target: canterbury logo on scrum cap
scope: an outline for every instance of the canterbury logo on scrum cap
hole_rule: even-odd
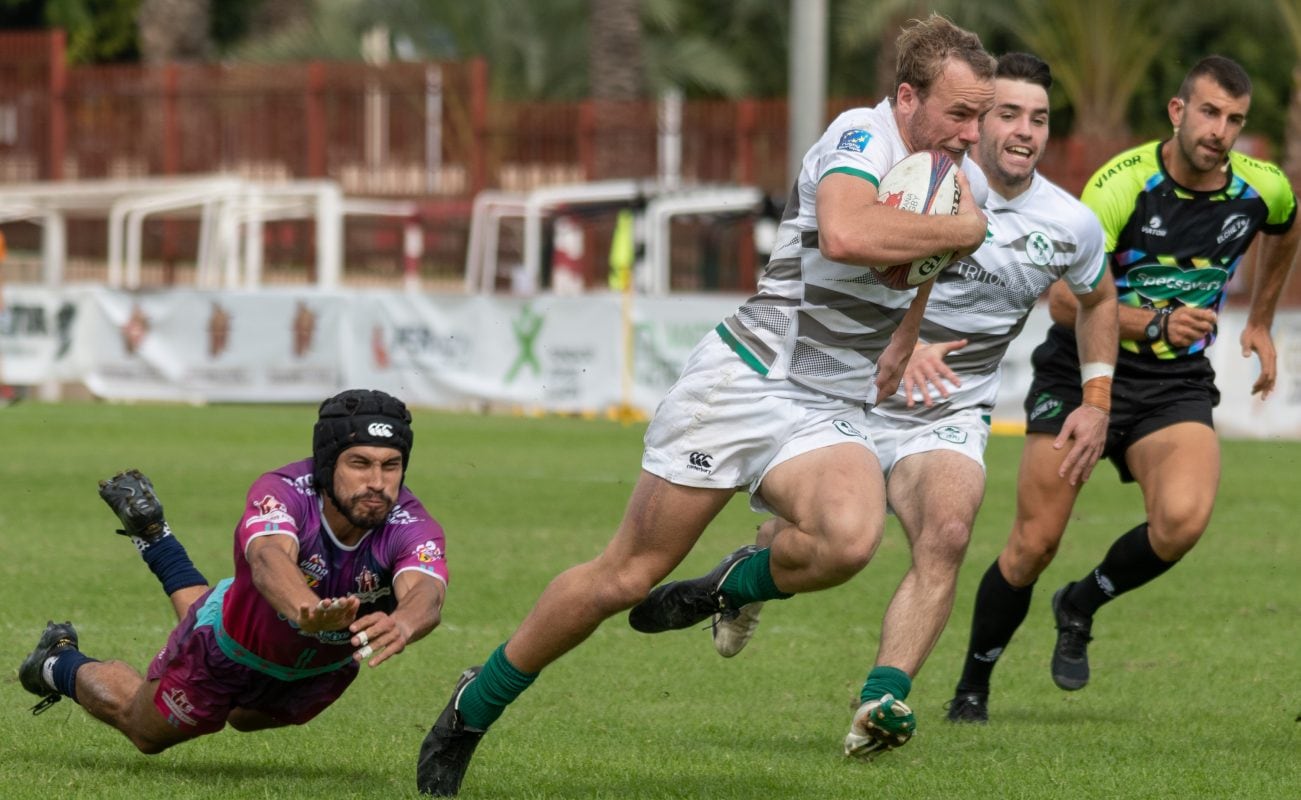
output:
[[[369,424],[367,431],[371,436],[386,437],[390,437],[394,436],[391,424],[385,423],[374,422]]]

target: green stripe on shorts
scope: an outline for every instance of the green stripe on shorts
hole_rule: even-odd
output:
[[[768,368],[727,329],[724,323],[719,323],[715,330],[723,340],[744,362],[758,373],[764,376],[768,376]]]

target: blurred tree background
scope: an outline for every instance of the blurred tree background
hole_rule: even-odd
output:
[[[472,0],[0,0],[0,29],[60,27],[67,31],[69,60],[75,64],[213,60],[289,61],[362,59],[363,34],[379,29],[387,32],[392,58],[404,60],[486,58],[494,96],[518,100],[631,99],[678,86],[688,97],[774,97],[786,94],[790,0]],[[1184,0],[829,0],[828,92],[837,97],[876,98],[891,89],[895,36],[904,22],[937,11],[978,32],[990,51],[1030,50],[1050,61],[1057,79],[1053,92],[1055,131],[1104,142],[1167,133],[1165,105],[1187,68],[1200,56],[1216,51],[1245,65],[1256,85],[1248,131],[1267,139],[1279,161],[1301,162],[1301,107],[1298,103],[1298,54],[1301,50],[1301,0],[1245,0],[1218,4]]]

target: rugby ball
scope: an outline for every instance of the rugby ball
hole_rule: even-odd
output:
[[[878,189],[878,201],[885,205],[920,214],[952,215],[957,213],[961,192],[957,177],[959,167],[948,154],[937,150],[922,150],[909,155],[892,167],[881,180]],[[878,279],[892,289],[905,290],[935,278],[952,259],[953,252],[931,256],[906,263],[877,269]]]

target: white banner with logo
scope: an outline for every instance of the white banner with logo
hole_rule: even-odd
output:
[[[281,402],[320,399],[332,393],[342,383],[343,371],[336,341],[346,309],[344,297],[288,292],[204,292],[185,290],[133,294],[92,289],[80,307],[76,340],[83,369],[82,381],[95,394],[104,398],[232,402]]]
[[[376,292],[354,296],[344,322],[342,362],[347,385],[385,389],[418,405],[449,407],[501,404],[541,410],[573,413],[604,410],[618,403],[620,386],[619,308],[607,302],[579,297],[540,296],[529,299],[505,297],[420,295],[395,292]]]
[[[632,393],[628,403],[635,408],[652,412],[662,396],[674,382],[695,345],[708,334],[746,298],[738,296],[682,295],[678,296],[637,297],[632,304]]]
[[[346,386],[385,388],[416,406],[460,409],[498,407],[567,413],[602,413],[621,408],[649,415],[678,373],[692,348],[745,298],[735,295],[626,296],[616,293],[536,297],[445,296],[378,290],[323,293],[311,288],[272,288],[255,292],[179,290],[131,293],[96,287],[47,288],[15,284],[5,288],[6,308],[0,316],[0,382],[24,385],[79,383],[105,399],[198,402],[316,402]],[[1274,325],[1280,373],[1275,394],[1265,403],[1249,394],[1258,370],[1256,358],[1242,358],[1238,341],[1246,313],[1235,309],[1221,316],[1219,342],[1210,350],[1223,398],[1216,414],[1217,428],[1226,436],[1301,439],[1301,311],[1280,312]],[[1047,311],[1040,306],[1009,350],[995,420],[1013,427],[1023,423],[1022,400],[1030,381],[1029,355],[1047,330]]]
[[[57,292],[39,289],[28,289],[21,286],[5,286],[5,306],[0,309],[0,383],[18,385],[33,385],[53,381],[78,381],[84,369],[78,361],[78,348],[73,346],[79,310],[86,300],[78,292],[67,290]]]

